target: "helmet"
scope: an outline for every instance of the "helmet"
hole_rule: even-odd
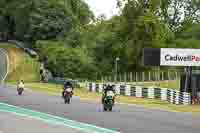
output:
[[[66,81],[64,84],[64,86],[72,86],[72,83],[70,81]]]
[[[111,85],[107,85],[105,89],[106,90],[113,90],[113,86]]]
[[[25,82],[21,79],[20,81],[19,79],[19,84],[20,82],[24,83]]]

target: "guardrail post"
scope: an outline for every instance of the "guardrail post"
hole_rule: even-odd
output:
[[[125,94],[126,96],[130,96],[131,94],[130,89],[131,91],[131,86],[129,85],[125,85]]]
[[[137,97],[141,98],[142,96],[142,87],[138,86],[136,86],[136,97]]]
[[[101,84],[103,83],[99,84],[99,92],[101,93],[103,90],[103,84]]]
[[[148,90],[148,98],[153,99],[154,99],[155,95],[154,97],[154,88],[153,87],[149,87]]]
[[[191,102],[190,94],[185,92],[183,94],[183,104],[186,105],[190,104]]]
[[[168,69],[168,80],[170,80],[170,73]]]
[[[131,71],[130,73],[130,82],[133,82],[133,77],[131,76],[133,76]]]
[[[96,84],[94,83],[92,83],[92,92],[95,92],[96,88]]]
[[[145,79],[145,74],[146,73],[142,72],[142,80],[144,83]]]
[[[179,95],[180,95],[178,91],[175,91],[175,104],[179,104]]]
[[[138,72],[135,73],[136,79],[136,86],[138,83],[138,75],[137,77]]]
[[[161,74],[162,72],[161,76],[162,74],[162,82],[164,79],[164,72],[162,70]]]
[[[116,94],[118,94],[119,96],[120,92],[120,84],[116,84]]]
[[[167,89],[166,88],[162,88],[161,91],[161,100],[166,101],[167,101]]]
[[[151,72],[149,70],[148,75],[149,75],[148,78],[149,76],[149,81],[151,81]]]
[[[178,79],[178,75],[176,71],[175,73],[175,79],[176,77],[175,81],[176,80]]]
[[[124,81],[126,84],[127,80],[127,75],[125,71],[124,76]]]
[[[170,103],[173,103],[174,99],[174,92],[175,91],[171,90],[170,95]]]

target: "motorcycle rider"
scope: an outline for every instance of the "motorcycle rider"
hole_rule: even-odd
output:
[[[104,88],[106,89],[103,89],[102,102],[103,104],[104,99],[106,96],[108,91],[111,91],[115,94],[115,90],[113,85],[108,85]],[[113,105],[115,102],[115,96],[113,98]]]
[[[21,88],[24,89],[24,81],[22,80],[20,80],[17,86],[17,89]]]
[[[72,94],[71,97],[73,95],[73,88],[74,90],[72,83],[69,81],[67,81],[64,83],[62,95],[64,98],[64,93],[67,88],[70,87],[72,89],[72,93],[71,91]]]

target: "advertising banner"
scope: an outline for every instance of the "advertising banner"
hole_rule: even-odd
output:
[[[200,66],[200,49],[185,49],[169,48],[161,48],[160,55],[160,65],[163,66]]]

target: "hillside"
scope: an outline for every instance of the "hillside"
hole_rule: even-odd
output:
[[[4,48],[7,52],[9,57],[9,71],[8,75],[6,79],[7,82],[15,82],[21,79],[22,79],[26,82],[30,82],[39,81],[39,70],[40,64],[34,59],[33,59],[23,51],[16,47],[15,45],[6,43],[0,43],[0,48]]]

